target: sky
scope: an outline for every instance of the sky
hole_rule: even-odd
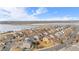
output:
[[[77,7],[0,7],[0,21],[65,21],[68,20],[66,21],[71,20],[79,20],[79,8]]]

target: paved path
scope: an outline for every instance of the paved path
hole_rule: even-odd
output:
[[[67,48],[67,47],[61,49],[58,51],[79,51],[79,43],[76,44],[71,46]]]

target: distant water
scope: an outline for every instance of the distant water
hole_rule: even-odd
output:
[[[38,27],[40,26],[38,25],[47,25],[45,23],[43,24],[36,24],[24,25],[18,25],[6,24],[0,24],[0,32],[1,32],[14,31],[25,29],[32,29]],[[79,26],[79,23],[51,23],[52,26],[59,24],[57,25],[61,24],[62,25],[70,25],[68,24],[78,25],[77,27],[79,28],[78,26]],[[49,23],[48,24],[49,26]]]
[[[4,24],[0,24],[0,32],[4,32],[11,31],[15,31],[25,29],[29,29],[34,28],[39,26],[37,25],[38,26],[32,25],[12,25]]]

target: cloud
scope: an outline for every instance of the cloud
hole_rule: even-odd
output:
[[[1,17],[0,17],[0,21],[29,21],[32,20],[30,21],[36,20],[36,17],[34,17],[30,15],[29,15],[26,13],[24,8],[13,8],[9,7],[11,8],[0,8],[0,16],[3,16]],[[6,14],[7,17],[5,17]]]
[[[39,21],[70,21],[75,20],[79,20],[79,18],[77,17],[69,17],[65,16],[63,17],[55,17],[46,19],[42,19]]]
[[[25,8],[21,7],[23,8],[12,8],[14,7],[10,8],[12,7],[9,7],[5,8],[0,8],[0,21],[60,21],[73,20],[79,20],[79,18],[77,17],[63,16],[65,17],[56,17],[45,19],[40,19],[33,15],[40,15],[47,12],[48,10],[45,8],[39,8],[31,15],[28,14],[25,10]],[[27,7],[26,9],[28,9]]]
[[[34,13],[34,10],[32,15],[34,16],[43,14],[47,12],[47,9],[43,7],[38,8]]]

